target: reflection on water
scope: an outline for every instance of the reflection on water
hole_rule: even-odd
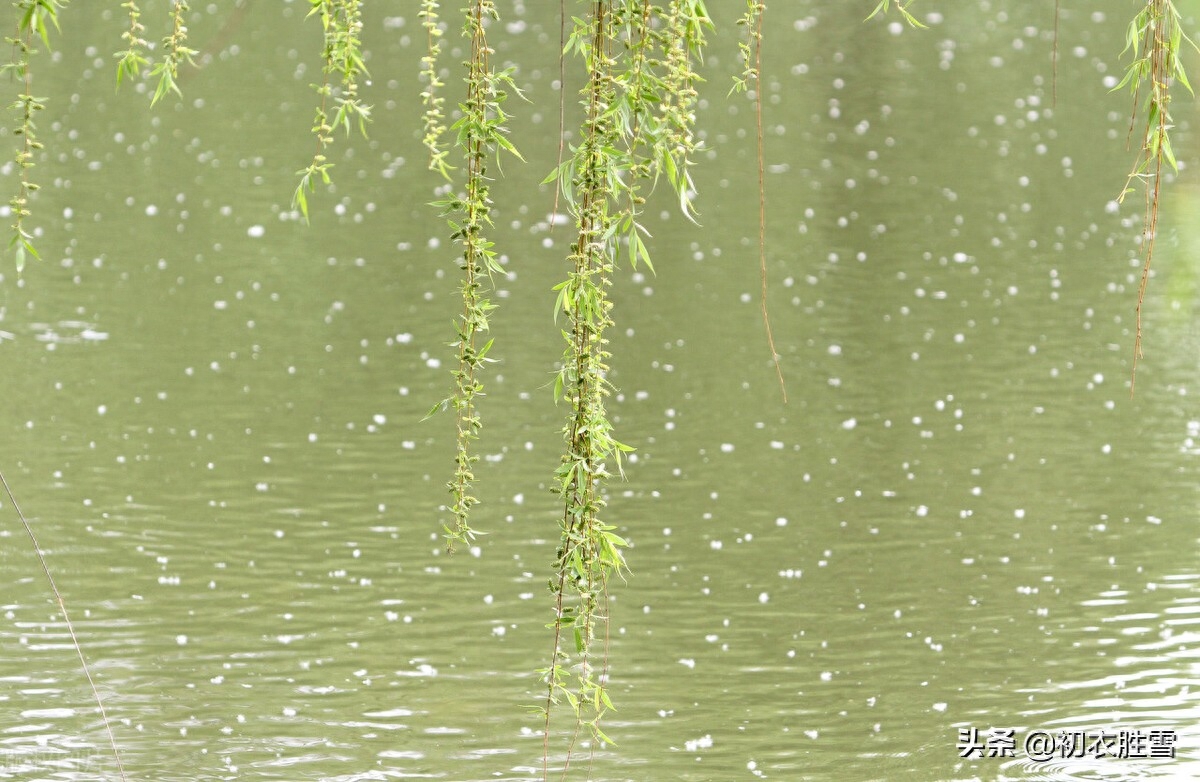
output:
[[[1060,737],[1055,758],[1050,761],[1015,763],[1012,768],[1021,772],[1021,777],[1068,779],[1122,778],[1186,778],[1200,772],[1192,749],[1197,741],[1196,721],[1200,697],[1190,692],[1195,682],[1196,634],[1187,628],[1197,623],[1197,576],[1193,574],[1168,574],[1152,580],[1141,579],[1136,591],[1113,587],[1094,598],[1082,601],[1078,626],[1060,629],[1058,637],[1070,641],[1070,659],[1059,662],[1063,670],[1070,663],[1071,679],[1048,677],[1045,685],[1027,690],[1031,708],[1025,712],[1037,727],[1059,737],[1061,732],[1089,735],[1081,750],[1064,759],[1063,741]],[[1094,658],[1090,671],[1075,659],[1081,656]],[[1105,734],[1110,738],[1098,748],[1095,741]]]
[[[1110,201],[1122,182],[1127,106],[1107,95],[1125,10],[1063,13],[1058,105],[1048,99],[1049,32],[1043,10],[982,3],[932,16],[926,32],[807,2],[773,13],[780,43],[766,50],[771,308],[791,401],[780,402],[757,311],[756,200],[745,103],[724,97],[735,57],[716,53],[702,109],[710,158],[699,169],[701,229],[663,210],[654,227],[657,276],[635,275],[616,286],[612,410],[622,439],[639,448],[610,498],[610,518],[632,542],[632,576],[613,593],[611,748],[581,749],[595,779],[1173,779],[1200,775],[1193,667],[1197,605],[1192,473],[1198,436],[1191,326],[1169,313],[1194,305],[1178,265],[1188,220],[1164,211],[1157,263],[1172,284],[1151,287],[1148,351],[1134,401],[1127,396],[1138,215]],[[253,5],[226,51],[187,85],[188,101],[149,116],[143,95],[94,88],[110,65],[91,36],[116,25],[107,10],[80,5],[64,23],[63,55],[39,76],[53,100],[40,213],[44,261],[3,286],[0,352],[6,358],[3,467],[37,530],[91,663],[133,779],[540,779],[539,669],[549,651],[545,584],[557,528],[551,481],[562,425],[548,386],[561,344],[549,310],[568,238],[550,225],[551,193],[536,190],[551,161],[557,23],[541,7],[518,8],[497,41],[498,56],[522,59],[519,83],[536,103],[513,121],[529,165],[508,167],[493,189],[505,264],[479,466],[481,546],[448,559],[439,538],[454,442],[446,420],[421,418],[447,390],[454,253],[427,207],[437,183],[422,177],[411,84],[420,48],[408,10],[389,6],[372,45],[376,121],[370,142],[338,142],[338,190],[312,199],[314,227],[301,226],[288,206],[296,167],[309,158],[310,74],[293,42],[313,33],[295,9]],[[0,640],[0,779],[116,779],[92,699],[27,541],[11,519],[0,524],[3,617]],[[1175,731],[1174,760],[1000,757],[960,759],[956,741],[965,730]],[[718,43],[734,51],[730,18]]]

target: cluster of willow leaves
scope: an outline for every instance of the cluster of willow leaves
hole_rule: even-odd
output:
[[[578,100],[582,121],[543,184],[556,185],[556,205],[571,215],[574,231],[562,281],[554,289],[553,312],[565,339],[553,389],[565,415],[562,458],[553,471],[561,508],[559,538],[549,583],[552,600],[550,656],[542,671],[543,777],[551,774],[551,716],[563,709],[571,716],[565,751],[554,754],[564,776],[578,742],[593,749],[610,741],[601,728],[603,714],[614,707],[607,692],[609,657],[605,642],[609,583],[625,569],[625,541],[605,518],[605,486],[630,448],[619,440],[606,410],[610,356],[606,331],[614,324],[610,292],[618,265],[654,267],[641,210],[654,187],[670,188],[683,214],[691,218],[694,190],[690,173],[699,145],[695,127],[700,67],[712,23],[704,0],[563,0],[563,64],[582,85],[572,97],[560,92],[560,100]],[[433,407],[453,417],[457,444],[443,531],[449,548],[473,543],[480,533],[473,526],[475,445],[484,428],[484,381],[494,346],[487,333],[497,306],[489,297],[499,266],[489,186],[503,156],[522,157],[506,133],[510,100],[517,92],[512,69],[495,64],[487,33],[501,16],[494,0],[467,0],[448,17],[436,0],[420,0],[419,15],[427,45],[413,82],[425,105],[421,125],[431,176],[445,178],[451,195],[434,204],[456,245],[460,297],[453,344],[457,355],[449,397]],[[1120,87],[1134,94],[1134,119],[1141,117],[1138,155],[1125,192],[1141,187],[1146,200],[1143,277],[1139,293],[1135,361],[1141,346],[1141,307],[1152,258],[1162,177],[1176,163],[1169,137],[1171,86],[1190,87],[1179,56],[1188,39],[1173,0],[1146,0],[1128,26],[1126,53],[1131,61]],[[359,88],[368,75],[363,52],[363,0],[308,0],[314,25],[320,26],[321,81],[315,86],[314,155],[299,171],[292,207],[307,219],[310,200],[334,176],[328,150],[340,138],[368,131],[372,113]],[[8,245],[18,271],[38,253],[30,227],[37,188],[34,172],[43,150],[35,121],[46,100],[32,94],[38,46],[48,50],[70,0],[16,0],[11,62],[4,66],[15,84],[11,126],[18,183],[9,203],[12,220]],[[178,94],[180,70],[196,64],[187,24],[192,15],[186,0],[153,4],[159,17],[146,20],[137,0],[118,4],[128,24],[115,53],[115,82],[149,79],[152,104]],[[766,307],[765,208],[762,174],[762,107],[758,87],[767,3],[747,0],[741,10],[741,73],[727,89],[753,100],[759,152],[761,302],[766,344],[785,390]],[[865,19],[895,11],[913,27],[923,27],[909,0],[863,0]],[[441,61],[445,36],[460,35],[470,44],[467,61],[449,66]],[[155,46],[147,42],[147,25],[163,32]],[[120,764],[116,740],[110,728],[107,734]]]

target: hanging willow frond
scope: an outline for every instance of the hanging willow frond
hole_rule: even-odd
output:
[[[18,92],[9,108],[16,112],[17,122],[11,133],[18,138],[13,160],[19,172],[17,191],[8,202],[13,219],[9,244],[18,274],[22,271],[28,257],[39,259],[32,232],[26,226],[26,219],[32,216],[30,201],[40,186],[31,180],[30,173],[35,166],[35,155],[45,147],[37,137],[36,113],[45,108],[44,99],[35,97],[32,91],[33,72],[31,62],[35,35],[49,49],[49,30],[51,26],[58,30],[58,12],[64,5],[64,0],[21,0],[13,3],[17,18],[15,35],[4,40],[12,46],[12,59],[0,69],[9,73],[19,85]]]
[[[481,533],[469,524],[471,508],[479,502],[472,492],[476,477],[472,468],[479,458],[472,446],[483,426],[476,403],[485,392],[479,374],[494,359],[488,356],[494,340],[483,341],[495,305],[485,295],[492,275],[505,273],[496,251],[484,234],[492,225],[488,165],[503,152],[522,158],[507,136],[508,115],[503,107],[510,91],[519,94],[509,70],[495,71],[486,32],[487,23],[499,19],[493,0],[475,0],[466,10],[463,35],[470,40],[471,53],[465,77],[466,99],[461,105],[462,117],[451,127],[457,134],[457,147],[464,151],[464,194],[434,202],[452,229],[452,238],[462,249],[459,264],[462,274],[460,288],[462,310],[455,323],[457,359],[453,394],[430,410],[453,408],[456,419],[456,447],[454,475],[447,485],[453,500],[450,508],[455,520],[443,527],[449,553],[453,553],[457,544],[469,545]],[[447,177],[449,166],[431,166]]]
[[[327,150],[334,140],[333,131],[340,127],[349,135],[352,126],[357,126],[364,137],[371,118],[371,107],[363,102],[359,94],[359,77],[370,76],[364,61],[361,37],[363,28],[361,0],[310,0],[312,7],[308,17],[318,16],[323,29],[322,67],[323,81],[313,87],[321,99],[315,113],[312,128],[317,147],[312,160],[306,168],[299,171],[300,180],[293,196],[292,208],[298,210],[307,223],[309,216],[307,194],[313,192],[317,181],[329,186],[333,164],[328,161]]]
[[[1129,129],[1132,138],[1139,109],[1139,95],[1144,86],[1148,88],[1144,105],[1145,123],[1139,152],[1118,202],[1135,189],[1135,182],[1141,183],[1145,201],[1142,240],[1143,260],[1136,307],[1135,341],[1130,384],[1131,397],[1134,390],[1138,361],[1142,357],[1143,309],[1156,240],[1164,162],[1177,172],[1178,166],[1171,142],[1170,131],[1174,126],[1170,113],[1171,85],[1176,82],[1192,92],[1180,55],[1185,42],[1196,48],[1196,44],[1183,32],[1179,13],[1172,0],[1148,0],[1144,7],[1137,13],[1127,29],[1125,52],[1133,57],[1123,79],[1113,90],[1130,89],[1134,103]]]

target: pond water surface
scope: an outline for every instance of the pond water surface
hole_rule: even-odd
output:
[[[1051,79],[1052,10],[975,0],[920,6],[929,30],[906,29],[895,17],[862,22],[871,3],[771,3],[765,59],[769,302],[789,398],[781,400],[760,319],[752,104],[726,94],[737,70],[735,9],[725,7],[706,63],[698,227],[677,216],[668,197],[650,205],[656,275],[623,271],[614,290],[613,401],[619,437],[639,449],[610,493],[609,518],[632,543],[629,580],[612,590],[612,746],[590,760],[593,780],[775,780],[1178,779],[1200,776],[1200,578],[1195,521],[1200,433],[1195,220],[1199,192],[1187,168],[1167,189],[1135,398],[1129,395],[1141,199],[1115,204],[1128,167],[1129,96],[1108,93],[1120,73],[1127,2],[1062,9],[1056,101]],[[499,61],[514,61],[530,103],[512,102],[514,139],[529,162],[508,161],[494,187],[496,240],[511,274],[500,280],[479,475],[479,548],[447,558],[440,537],[454,445],[450,418],[421,419],[451,386],[456,253],[429,202],[439,184],[423,165],[417,78],[424,39],[412,3],[368,4],[370,140],[337,138],[334,192],[314,193],[310,228],[289,207],[296,171],[309,161],[319,33],[303,2],[255,3],[241,16],[197,3],[190,34],[216,56],[152,112],[144,90],[113,91],[114,58],[128,18],[90,2],[65,9],[55,57],[36,63],[46,155],[34,171],[41,261],[0,285],[4,471],[38,536],[92,666],[131,780],[533,780],[541,776],[537,673],[549,655],[547,579],[558,533],[552,479],[564,410],[555,408],[549,381],[562,347],[550,289],[566,272],[567,230],[548,230],[553,194],[538,184],[555,163],[558,4],[518,3],[492,31]],[[93,700],[29,541],[6,500],[0,528],[0,779],[118,779]],[[1141,736],[1174,758],[1030,757],[1023,742],[1034,731]],[[1189,98],[1179,98],[1175,145],[1184,165],[1198,159]],[[1011,757],[966,752],[994,728],[1014,730]],[[452,28],[445,63],[464,57]]]

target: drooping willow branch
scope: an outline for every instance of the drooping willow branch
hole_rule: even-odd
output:
[[[124,77],[128,76],[132,79],[140,78],[143,68],[150,63],[146,53],[149,44],[142,36],[145,32],[145,26],[140,22],[141,12],[136,0],[128,0],[120,6],[127,10],[129,19],[129,29],[121,36],[127,45],[127,49],[116,54],[118,61],[116,77],[118,88]]]
[[[591,648],[607,597],[605,589],[608,573],[624,565],[619,548],[624,544],[598,516],[605,503],[601,487],[608,475],[606,459],[618,459],[624,447],[613,438],[613,428],[603,405],[608,391],[605,328],[612,324],[608,294],[615,251],[610,230],[615,221],[612,211],[616,180],[626,161],[615,158],[620,138],[612,108],[617,103],[612,50],[614,22],[608,2],[595,1],[586,20],[577,20],[567,45],[583,59],[589,75],[582,97],[585,115],[581,142],[559,173],[567,204],[575,219],[577,236],[568,259],[572,269],[567,280],[555,287],[559,294],[554,311],[567,317],[566,348],[555,386],[556,397],[569,403],[569,417],[564,432],[566,451],[555,476],[563,508],[561,535],[551,585],[554,597],[554,642],[550,665],[544,672],[547,689],[544,716],[543,776],[547,778],[552,707],[565,698],[574,712],[576,725],[587,724],[597,740],[608,741],[598,722],[611,703],[593,662]],[[563,648],[563,634],[573,637],[573,647],[578,659],[573,669]],[[575,594],[578,603],[568,604],[568,594]]]
[[[694,66],[704,44],[703,29],[711,25],[703,0],[676,0],[662,5],[640,0],[592,0],[585,17],[575,19],[563,50],[582,64],[587,80],[580,93],[583,114],[578,143],[545,182],[556,182],[576,227],[567,278],[556,286],[555,317],[564,319],[565,350],[555,382],[555,396],[569,406],[564,432],[564,454],[555,475],[555,487],[563,506],[551,588],[554,640],[549,666],[541,671],[547,689],[543,704],[543,778],[549,778],[551,725],[554,708],[565,701],[575,718],[562,771],[566,775],[580,731],[590,734],[592,750],[611,741],[599,726],[604,714],[614,708],[607,691],[608,588],[611,577],[624,572],[626,542],[604,518],[606,484],[631,448],[617,440],[604,403],[611,392],[607,330],[613,325],[610,287],[623,244],[633,267],[642,262],[652,269],[647,232],[640,220],[646,185],[664,179],[671,187],[683,213],[692,218],[694,189],[688,168],[699,145],[694,132],[697,76]]]
[[[470,508],[479,502],[472,493],[475,476],[472,468],[479,458],[472,446],[483,426],[476,404],[484,389],[478,375],[491,360],[488,356],[493,340],[480,344],[489,328],[489,316],[495,306],[484,294],[491,275],[504,272],[492,243],[483,232],[492,226],[488,171],[488,162],[502,151],[521,157],[506,135],[508,117],[503,108],[509,91],[517,91],[509,70],[497,72],[491,64],[492,51],[486,36],[486,24],[499,18],[493,0],[474,0],[465,11],[464,36],[470,40],[471,53],[465,78],[466,98],[460,107],[463,116],[451,127],[457,133],[457,145],[464,153],[465,184],[462,194],[433,203],[449,221],[453,240],[463,249],[459,264],[462,274],[460,287],[462,310],[455,324],[457,356],[454,393],[431,410],[454,408],[456,420],[456,448],[454,476],[448,484],[454,521],[444,526],[448,552],[453,553],[456,543],[469,544],[480,533],[469,525]],[[431,146],[432,166],[446,176],[450,168],[440,161],[441,152]]]
[[[913,27],[923,28],[927,27],[917,19],[907,8],[916,0],[879,0],[879,2],[867,17],[868,20],[881,13],[887,13],[891,6],[894,5],[903,18]]]
[[[421,75],[425,82],[425,88],[421,93],[424,110],[423,116],[424,130],[423,143],[429,153],[429,169],[439,172],[445,179],[450,179],[450,168],[445,159],[448,153],[440,141],[445,131],[443,107],[445,99],[439,91],[444,85],[438,74],[438,66],[441,49],[441,37],[443,33],[439,23],[438,11],[439,3],[434,0],[422,0],[421,10],[418,14],[427,38],[427,52],[421,59]]]
[[[30,179],[30,171],[35,166],[34,155],[44,147],[36,135],[35,114],[45,108],[41,98],[33,96],[31,57],[37,51],[33,48],[36,35],[49,50],[49,25],[58,28],[58,11],[65,6],[65,0],[21,0],[13,3],[17,15],[15,34],[5,40],[12,46],[13,53],[10,62],[0,67],[9,73],[20,86],[16,98],[9,108],[16,112],[18,121],[12,132],[19,140],[14,152],[14,161],[20,174],[16,194],[8,201],[13,220],[9,244],[18,273],[22,270],[28,256],[39,257],[33,241],[34,235],[26,228],[25,219],[31,216],[30,203],[31,197],[40,187]]]
[[[1143,309],[1156,240],[1164,161],[1174,170],[1178,169],[1169,134],[1173,124],[1170,113],[1171,83],[1176,81],[1192,92],[1180,57],[1183,42],[1196,46],[1183,32],[1179,14],[1172,0],[1149,0],[1131,22],[1127,31],[1125,52],[1131,52],[1133,59],[1116,90],[1128,87],[1133,94],[1134,106],[1129,129],[1132,138],[1139,110],[1139,95],[1144,85],[1148,86],[1144,106],[1145,122],[1140,151],[1118,202],[1135,189],[1134,182],[1141,181],[1145,202],[1142,241],[1143,261],[1136,308],[1135,339],[1130,391],[1133,395],[1138,361],[1142,357]]]
[[[170,92],[182,97],[178,83],[181,66],[185,64],[196,66],[195,57],[200,53],[188,46],[188,30],[185,16],[190,9],[186,0],[173,0],[168,16],[170,24],[170,33],[162,39],[163,56],[149,71],[150,78],[157,78],[156,86],[151,96],[152,107]],[[116,78],[118,88],[125,77],[140,78],[145,67],[150,65],[150,60],[146,53],[150,45],[142,36],[145,32],[145,27],[141,22],[142,11],[135,0],[128,0],[120,6],[128,11],[129,28],[121,35],[128,48],[115,54],[118,59]]]
[[[359,77],[369,75],[363,57],[361,37],[363,26],[361,0],[310,0],[312,7],[308,17],[318,16],[323,28],[322,83],[314,86],[320,101],[314,117],[312,131],[316,139],[316,151],[310,164],[299,172],[301,178],[293,196],[293,208],[298,209],[307,222],[309,216],[307,194],[313,191],[318,179],[325,185],[331,184],[330,170],[334,165],[328,161],[327,149],[333,143],[335,130],[341,128],[349,135],[352,125],[356,125],[364,136],[371,117],[371,107],[363,102],[359,95]],[[335,79],[339,82],[336,91],[334,85]]]
[[[151,106],[170,93],[182,96],[178,83],[180,75],[180,67],[185,64],[196,66],[195,56],[200,53],[188,46],[188,29],[186,25],[186,14],[190,9],[186,0],[173,0],[168,16],[170,31],[162,40],[163,56],[149,71],[150,78],[157,78],[156,86],[151,96]],[[147,54],[150,44],[141,36],[146,32],[141,20],[142,12],[136,0],[128,0],[120,5],[128,12],[129,28],[121,35],[128,48],[115,54],[118,59],[116,78],[118,88],[125,77],[140,78],[144,69],[152,63]]]
[[[152,69],[150,74],[151,78],[157,77],[158,81],[151,100],[153,106],[170,91],[178,96],[182,95],[177,83],[179,75],[179,68],[183,64],[195,65],[194,57],[199,52],[187,46],[187,29],[184,16],[190,8],[185,0],[174,0],[170,13],[171,31],[163,40],[164,53],[161,59]]]
[[[702,0],[673,0],[667,5],[666,18],[665,56],[662,91],[659,97],[661,130],[655,134],[656,152],[663,173],[677,195],[681,212],[694,222],[692,199],[695,189],[690,173],[692,157],[700,145],[694,134],[698,96],[696,85],[700,80],[693,63],[705,46],[703,31],[711,22]]]
[[[766,258],[766,209],[763,119],[763,103],[761,73],[763,33],[762,33],[766,4],[757,0],[747,0],[747,9],[737,24],[746,27],[746,39],[738,44],[743,63],[743,73],[734,79],[734,85],[730,92],[747,92],[753,84],[755,116],[757,177],[759,209],[758,242],[761,287],[760,292],[760,310],[779,384],[783,401],[787,401],[786,389],[779,354],[775,345],[768,309],[768,276]]]

